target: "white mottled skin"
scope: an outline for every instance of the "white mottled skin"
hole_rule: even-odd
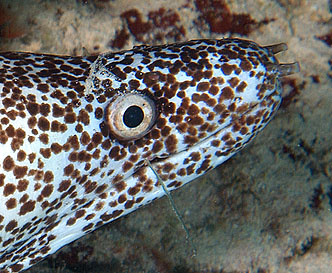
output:
[[[0,117],[9,117],[11,123],[2,125],[3,132],[11,124],[15,129],[22,128],[26,134],[21,145],[13,149],[11,143],[12,137],[5,143],[0,144],[0,173],[5,175],[4,184],[0,188],[0,213],[3,217],[2,222],[0,252],[1,263],[0,272],[17,272],[25,269],[67,244],[102,225],[131,212],[165,194],[154,172],[143,160],[149,160],[170,191],[187,183],[222,163],[241,149],[265,126],[279,106],[282,92],[279,79],[282,74],[278,63],[270,49],[260,47],[252,42],[234,39],[227,39],[220,45],[211,45],[219,49],[251,45],[243,49],[246,53],[253,52],[259,56],[257,66],[247,71],[233,72],[228,75],[214,66],[225,63],[239,67],[241,63],[241,58],[220,61],[220,54],[210,52],[207,58],[212,67],[203,70],[210,70],[215,78],[222,78],[224,82],[215,85],[219,88],[218,94],[207,94],[212,100],[219,101],[228,108],[233,102],[237,109],[244,107],[242,111],[226,110],[218,113],[205,101],[193,102],[193,95],[207,93],[209,91],[198,91],[198,85],[203,79],[185,89],[185,96],[202,111],[194,116],[186,112],[181,116],[188,125],[195,116],[199,116],[211,127],[193,143],[187,143],[188,133],[179,131],[178,123],[170,120],[172,115],[176,115],[177,110],[171,114],[164,109],[173,104],[178,110],[184,100],[178,89],[175,96],[166,95],[165,82],[160,78],[153,84],[158,84],[162,92],[157,93],[147,84],[140,80],[139,88],[128,88],[130,80],[135,79],[137,71],[143,74],[152,72],[158,75],[170,73],[169,65],[180,59],[156,56],[161,52],[174,53],[168,46],[158,47],[138,47],[133,50],[101,55],[95,60],[82,58],[81,61],[92,66],[85,77],[74,81],[84,86],[84,90],[77,96],[78,101],[69,100],[65,103],[50,95],[54,90],[60,90],[65,96],[72,88],[65,86],[50,87],[49,92],[39,92],[34,82],[32,87],[23,86],[19,87],[25,99],[30,94],[34,94],[37,104],[47,104],[51,106],[51,111],[46,117],[49,122],[55,121],[66,123],[64,117],[51,115],[55,103],[62,107],[71,106],[76,116],[90,104],[95,111],[98,107],[104,109],[104,117],[96,119],[94,111],[88,113],[90,122],[85,125],[77,121],[66,124],[67,128],[62,132],[52,132],[36,125],[32,129],[27,121],[32,115],[24,109],[26,116],[12,119],[8,116],[8,112],[16,107],[3,104],[3,99],[12,95],[3,91],[0,109],[6,109]],[[75,149],[72,145],[68,151],[63,150],[57,154],[52,152],[50,157],[46,158],[40,154],[41,149],[50,148],[52,143],[57,143],[64,147],[70,137],[76,135],[79,141],[83,134],[75,129],[78,123],[92,137],[96,132],[100,132],[100,124],[104,120],[109,98],[102,102],[96,100],[96,91],[100,88],[100,84],[105,78],[112,82],[112,96],[149,91],[156,101],[160,101],[162,106],[158,113],[158,120],[166,120],[170,133],[153,138],[149,132],[138,141],[119,141],[111,135],[102,135],[102,143],[111,139],[111,147],[104,149],[99,144],[89,150],[87,144],[80,143]],[[13,170],[5,170],[4,165],[6,156],[11,156],[17,166],[28,166],[28,172],[32,170],[51,171],[55,177],[48,182],[36,179],[35,175],[26,174],[19,179]],[[238,92],[233,88],[234,93],[230,98],[222,99],[222,90],[229,85],[229,80],[235,77],[247,84],[243,91]],[[91,155],[98,150],[99,155],[89,161],[91,165],[86,171],[86,162],[70,161],[69,154],[75,152],[88,151]],[[13,184],[17,187],[20,179],[27,179],[30,183],[24,191],[16,190],[8,195],[3,194],[6,184]],[[143,52],[148,52],[150,64],[155,60],[170,61],[164,69],[157,66],[151,71],[143,62]],[[113,63],[122,71],[128,66],[137,70],[126,73],[126,79],[121,79],[106,66]],[[65,179],[70,179],[75,189],[66,196],[62,196],[65,191],[58,191],[60,183]],[[121,160],[110,157],[110,150],[118,146],[128,154]],[[12,66],[19,66],[4,55],[0,60],[0,68],[10,71]],[[181,70],[173,75],[179,83],[193,80],[192,76]],[[98,193],[95,188],[90,192],[86,192],[86,183],[90,180],[106,187]],[[28,157],[20,161],[16,160],[20,149],[27,154],[36,153],[36,158],[31,164]],[[64,168],[70,164],[80,172],[76,178],[65,175]],[[34,209],[20,215],[23,204],[28,200],[36,201]],[[124,164],[132,154],[139,156],[130,169],[124,170]],[[178,140],[176,146],[172,151],[165,143],[171,134]],[[18,56],[24,59],[35,59],[36,64],[43,64],[42,55],[31,55]],[[189,48],[194,49],[207,43],[216,43],[215,40],[190,42]],[[52,193],[48,196],[40,198],[45,185],[53,184]],[[6,203],[11,197],[18,201],[16,207],[8,209]],[[266,83],[267,87],[263,94],[258,94],[257,86]],[[17,225],[8,232],[5,227],[14,219]],[[118,64],[128,56],[134,60],[131,64]],[[40,141],[39,136],[44,133],[49,137],[47,144]],[[157,152],[153,152],[157,140],[164,146]],[[26,74],[36,73],[44,69],[32,64],[33,71]],[[193,164],[193,173],[179,174]],[[66,65],[68,59],[51,55],[50,60],[62,59]],[[240,123],[248,130],[244,133],[235,127]],[[140,188],[135,195],[131,195],[128,190],[134,187]],[[258,118],[255,123],[245,122],[249,116]],[[228,134],[235,143],[227,143],[223,138]],[[53,204],[53,209],[49,210],[50,206],[42,207],[45,200]],[[100,217],[121,211],[121,214],[108,218]],[[35,223],[25,230],[19,230],[29,222]],[[41,83],[48,83],[49,76],[41,77]],[[133,200],[133,207],[126,208],[127,200]],[[130,145],[134,145],[137,149],[134,153],[129,152]],[[192,125],[192,129],[200,131],[201,125]],[[18,202],[25,194],[29,194],[27,200]],[[125,186],[120,190],[116,186],[119,181]],[[261,77],[249,76],[253,70],[257,76],[261,71]],[[11,238],[12,242],[3,247],[3,243]],[[84,211],[83,216],[77,217],[77,211]],[[95,96],[92,101],[86,98],[89,94]],[[79,183],[85,174],[88,181]],[[90,173],[94,168],[99,168],[95,175]],[[34,116],[39,120],[43,115],[38,113]],[[28,100],[21,100],[27,109]],[[29,135],[36,138],[32,142],[28,140]],[[0,92],[6,84],[0,82]],[[200,155],[200,159],[194,159],[195,153]],[[71,64],[70,66],[79,68],[79,64]],[[229,114],[220,120],[225,111]],[[116,206],[111,206],[112,201],[117,201]],[[180,44],[181,51],[187,44]],[[124,194],[126,201],[119,201]],[[150,131],[159,129],[154,125]],[[118,174],[121,180],[114,180]],[[74,216],[74,223],[68,224]],[[101,166],[102,158],[107,159]],[[126,88],[120,90],[124,83]],[[209,112],[214,114],[208,118]],[[136,203],[140,197],[144,198]],[[175,181],[180,184],[171,183]]]

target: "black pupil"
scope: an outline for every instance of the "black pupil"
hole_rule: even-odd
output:
[[[131,106],[129,107],[128,107],[124,114],[123,119],[124,124],[128,127],[131,128],[138,127],[136,126],[140,125],[143,120],[144,116],[144,114],[141,108],[137,106]]]

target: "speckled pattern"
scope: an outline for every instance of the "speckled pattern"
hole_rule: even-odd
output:
[[[128,51],[109,53],[88,57],[64,57],[49,55],[7,52],[0,55],[0,87],[1,91],[0,114],[0,179],[1,189],[0,240],[1,246],[0,259],[2,272],[18,272],[31,266],[63,246],[106,223],[118,218],[165,194],[154,172],[147,164],[148,160],[170,190],[174,190],[225,161],[246,145],[265,126],[279,106],[281,99],[280,77],[295,71],[296,67],[291,65],[280,65],[273,54],[286,49],[283,45],[262,47],[251,41],[236,39],[214,40],[210,39],[162,46],[140,46]],[[138,100],[142,100],[141,108],[145,117],[136,128],[129,128],[124,124],[123,113]],[[120,104],[131,97],[135,98],[131,104]]]

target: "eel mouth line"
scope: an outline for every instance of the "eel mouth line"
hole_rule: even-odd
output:
[[[135,170],[135,172],[141,169],[141,168],[150,167],[155,165],[159,163],[166,163],[170,158],[179,156],[186,153],[191,150],[199,149],[199,146],[209,146],[207,145],[203,145],[207,142],[211,142],[214,139],[220,139],[220,135],[223,131],[228,129],[233,126],[234,121],[238,121],[239,120],[244,116],[250,113],[255,111],[259,106],[261,102],[257,102],[251,106],[248,110],[242,113],[242,115],[235,119],[232,119],[228,124],[217,130],[212,134],[206,138],[199,142],[177,153],[170,154],[169,156],[161,157],[155,157],[150,160],[148,159],[145,160],[149,161],[151,166],[145,162]],[[280,104],[281,100],[280,101],[273,111],[275,113],[278,108]],[[235,150],[232,154],[242,149],[245,145],[241,145],[243,146]],[[226,153],[230,151],[234,147],[230,147],[230,148],[225,150],[224,152]],[[257,131],[252,134],[255,136],[261,130]],[[273,116],[273,112],[269,118],[269,121]],[[278,92],[274,91],[273,93],[268,96],[270,96]],[[207,170],[207,171],[211,169],[212,167]],[[206,148],[201,148],[204,149],[208,149]],[[243,143],[247,143],[247,141]]]

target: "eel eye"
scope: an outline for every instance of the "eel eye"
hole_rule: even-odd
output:
[[[118,95],[113,99],[107,107],[106,112],[106,121],[109,127],[111,134],[120,140],[134,140],[140,138],[149,132],[156,120],[156,105],[152,99],[145,95],[135,93],[131,94]]]

